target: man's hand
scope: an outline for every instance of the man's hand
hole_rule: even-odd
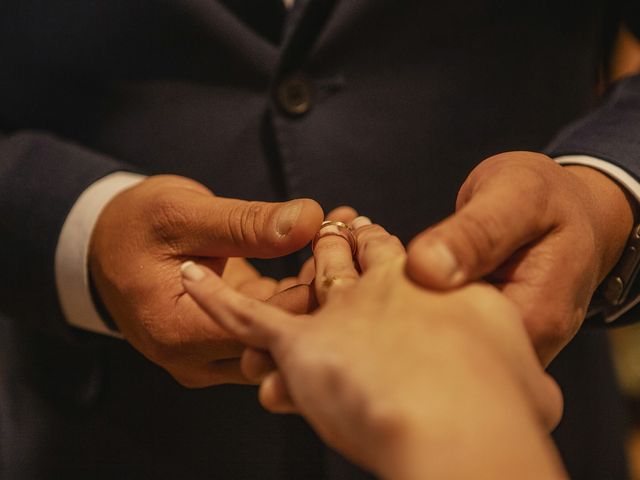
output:
[[[181,384],[193,388],[225,383],[247,383],[240,370],[239,360],[243,347],[230,335],[222,330],[185,294],[180,280],[179,265],[187,259],[196,259],[220,274],[234,287],[255,298],[266,299],[277,289],[275,280],[260,278],[259,274],[243,260],[236,258],[227,263],[228,257],[278,257],[298,250],[309,242],[323,221],[323,211],[316,202],[304,199],[278,204],[251,202],[216,197],[206,188],[197,182],[178,176],[154,176],[116,196],[102,212],[93,233],[90,250],[90,271],[98,293],[125,338],[145,356],[165,369]],[[289,292],[285,300],[297,301]]]
[[[473,170],[459,191],[455,214],[417,236],[410,244],[407,271],[412,279],[428,288],[449,289],[485,277],[501,289],[520,309],[526,328],[543,363],[547,364],[569,341],[581,325],[594,291],[617,261],[622,252],[633,223],[633,214],[630,202],[621,188],[604,174],[586,167],[561,167],[544,155],[526,152],[511,152],[489,158]]]

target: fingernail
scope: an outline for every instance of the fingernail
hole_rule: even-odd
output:
[[[182,277],[190,281],[197,282],[203,279],[206,275],[203,269],[201,268],[192,261],[188,261],[181,264],[180,270]]]
[[[449,248],[443,243],[438,241],[424,248],[422,252],[423,260],[425,267],[437,277],[443,284],[442,286],[456,286],[464,282],[464,274],[461,269],[455,256]]]
[[[356,230],[363,226],[370,225],[372,224],[372,222],[368,217],[364,216],[359,216],[354,219],[351,223],[351,229]]]
[[[299,201],[295,202],[291,202],[282,207],[281,208],[277,218],[276,227],[277,232],[280,236],[284,236],[288,234],[296,223],[300,215],[302,209],[303,203]]]

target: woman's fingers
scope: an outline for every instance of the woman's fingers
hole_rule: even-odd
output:
[[[222,327],[237,337],[242,343],[259,349],[268,350],[279,338],[296,329],[298,322],[293,315],[261,301],[247,297],[228,286],[219,276],[209,269],[188,260],[181,267],[182,281],[186,290],[200,307],[216,322]]]
[[[316,273],[315,282],[316,295],[321,306],[325,301],[330,292],[352,285],[360,276],[354,264],[352,248],[348,240],[343,235],[352,235],[345,225],[328,224],[319,230],[319,237],[314,246],[315,269]]]
[[[267,410],[273,413],[288,414],[299,413],[290,395],[282,374],[278,370],[268,374],[264,379],[259,388],[259,400],[262,406]]]
[[[316,275],[315,280],[316,294],[321,305],[325,302],[329,293],[348,286],[358,279],[359,274],[354,262],[352,249],[344,229],[339,226],[329,225],[320,230],[320,236],[315,245],[314,254]],[[398,238],[389,234],[385,229],[378,225],[372,224],[370,219],[362,215],[353,219],[350,223],[350,230],[354,236],[357,246],[357,257],[359,268],[363,272],[372,267],[391,261],[405,258],[406,254],[404,247]]]
[[[326,220],[335,221],[339,221],[348,224],[352,222],[358,215],[357,211],[351,207],[347,206],[341,206],[334,209],[327,214]]]
[[[359,218],[353,223],[361,225],[354,229],[357,242],[357,248],[358,263],[363,273],[372,267],[378,266],[393,260],[404,259],[407,255],[404,247],[398,238],[390,234],[382,227],[376,224],[368,224]]]
[[[331,221],[338,221],[349,225],[358,215],[357,211],[351,207],[345,206],[340,206],[333,210],[327,214],[326,220]],[[315,260],[312,256],[304,263],[299,273],[298,278],[299,283],[311,284],[314,280],[316,275],[315,266]]]
[[[244,350],[240,360],[240,365],[241,371],[245,378],[251,382],[259,384],[264,380],[266,376],[272,372],[277,370],[277,366],[269,353],[261,350],[257,350],[249,347]]]
[[[349,223],[350,228],[355,231],[356,230],[362,227],[373,224],[369,217],[363,216],[359,216],[355,218]]]

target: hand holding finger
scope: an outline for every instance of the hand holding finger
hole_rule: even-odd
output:
[[[346,288],[359,278],[359,274],[354,264],[353,251],[355,244],[355,238],[349,228],[341,222],[325,222],[317,234],[313,246],[316,273],[315,282],[316,294],[320,305],[326,301],[329,293]]]
[[[346,206],[342,206],[330,211],[327,215],[326,220],[341,222],[345,224],[350,224],[358,215],[357,211],[350,207]],[[315,260],[312,256],[304,262],[303,266],[302,266],[298,275],[298,283],[311,284],[315,277]]]
[[[190,261],[184,263],[181,268],[182,280],[185,289],[196,302],[211,318],[215,322],[246,345],[260,349],[267,350],[289,331],[295,330],[298,326],[299,321],[292,315],[278,308],[263,302],[245,296],[226,285],[220,277],[209,269]]]
[[[261,401],[265,407],[274,412],[283,413],[291,413],[295,411],[283,379],[275,369],[275,363],[271,360],[270,353],[279,355],[279,347],[286,336],[292,334],[298,328],[299,322],[294,316],[266,303],[251,299],[235,291],[225,284],[220,277],[207,268],[187,261],[181,268],[184,287],[190,295],[211,318],[217,323],[251,348],[247,348],[243,354],[241,362],[242,371],[250,381],[262,381],[260,392]]]
[[[502,163],[510,160],[501,155],[484,161],[469,177],[460,191],[457,212],[440,223],[418,235],[410,244],[408,249],[407,272],[412,279],[427,287],[442,289],[457,287],[467,282],[479,279],[498,267],[517,250],[543,234],[552,227],[552,218],[546,212],[547,200],[545,196],[546,187],[542,179],[535,175],[527,175],[527,168],[502,169]],[[521,161],[542,162],[541,155],[523,153]],[[550,169],[562,169],[547,158]]]

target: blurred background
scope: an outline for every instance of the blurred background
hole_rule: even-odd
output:
[[[627,446],[629,453],[630,467],[633,480],[640,480],[640,347],[640,323],[628,326],[611,329],[610,334],[612,342],[615,363],[619,381],[628,405],[629,417],[629,433]]]

